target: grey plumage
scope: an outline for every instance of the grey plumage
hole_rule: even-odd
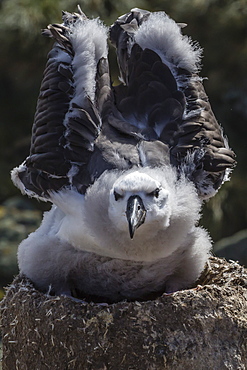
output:
[[[51,25],[42,33],[55,39],[55,44],[49,55],[42,83],[33,126],[30,155],[21,166],[12,171],[12,180],[24,193],[53,203],[52,211],[44,215],[42,226],[21,243],[18,254],[20,270],[34,281],[38,288],[58,294],[76,292],[78,296],[113,302],[122,299],[148,299],[163,291],[172,291],[188,287],[195,282],[209,256],[211,245],[209,235],[197,225],[202,200],[214,195],[228,176],[235,163],[234,154],[230,149],[214,116],[199,76],[201,49],[189,39],[181,34],[181,28],[163,12],[153,13],[134,8],[130,13],[119,18],[110,29],[110,40],[116,48],[120,72],[121,85],[111,87],[107,57],[107,28],[98,20],[90,20],[81,12],[72,14],[63,12],[63,25]]]

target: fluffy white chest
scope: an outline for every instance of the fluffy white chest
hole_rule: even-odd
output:
[[[174,291],[188,285],[197,278],[207,258],[211,244],[206,233],[201,229],[194,226],[197,218],[199,204],[195,201],[195,196],[189,184],[181,182],[181,188],[187,186],[187,191],[179,199],[179,195],[170,203],[171,211],[169,222],[163,223],[163,217],[145,222],[137,229],[133,239],[130,238],[126,220],[126,227],[118,228],[117,224],[109,215],[109,190],[99,182],[95,183],[85,197],[77,192],[66,190],[52,195],[54,204],[50,212],[45,213],[43,221],[39,229],[22,242],[19,248],[18,255],[20,270],[34,281],[39,288],[45,291],[51,286],[54,293],[59,294],[77,291],[82,299],[84,294],[90,298],[91,296],[104,297],[110,301],[117,301],[125,298],[130,299],[144,299],[160,291]]]

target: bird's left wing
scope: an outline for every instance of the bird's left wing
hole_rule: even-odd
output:
[[[45,200],[49,199],[49,191],[56,191],[67,186],[74,186],[79,192],[84,193],[87,187],[91,182],[90,174],[86,167],[94,150],[94,143],[100,132],[101,122],[99,107],[110,89],[107,59],[107,28],[97,19],[89,20],[79,9],[79,13],[73,13],[63,12],[63,23],[50,25],[43,31],[43,35],[55,38],[55,43],[49,55],[40,91],[33,125],[30,155],[20,166],[12,171],[12,179],[15,184],[24,193]]]
[[[145,145],[149,142],[148,149],[153,151],[151,158],[154,162],[145,161],[145,165],[160,166],[160,159],[163,155],[160,151],[161,144],[165,145],[169,152],[170,162],[177,170],[178,174],[185,173],[188,178],[193,181],[201,198],[209,198],[215,194],[235,164],[235,155],[229,147],[220,127],[213,113],[203,86],[203,80],[198,74],[200,68],[201,48],[181,32],[184,24],[178,24],[174,21],[164,12],[151,13],[142,9],[134,8],[128,13],[118,18],[110,30],[110,38],[116,49],[122,84],[114,88],[116,105],[124,120],[128,122],[131,131],[143,138]],[[120,131],[123,131],[123,123],[109,122]]]

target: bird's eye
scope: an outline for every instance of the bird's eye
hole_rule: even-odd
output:
[[[156,189],[148,194],[150,196],[152,196],[158,198],[160,190],[161,189],[157,188]]]
[[[123,197],[123,196],[115,191],[114,192],[114,197],[116,201],[117,201]]]

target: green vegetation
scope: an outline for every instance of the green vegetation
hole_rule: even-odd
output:
[[[246,201],[247,197],[246,145],[247,129],[247,78],[246,71],[247,49],[247,13],[246,0],[135,0],[116,1],[110,0],[83,0],[79,2],[82,9],[89,16],[99,16],[108,26],[119,16],[133,7],[138,7],[150,10],[164,10],[178,22],[185,22],[189,25],[183,31],[199,42],[204,49],[203,67],[201,75],[208,77],[205,86],[217,118],[222,125],[237,155],[238,165],[233,174],[231,182],[224,185],[218,195],[205,205],[202,223],[209,229],[214,240],[218,240],[246,227],[247,223]],[[19,210],[12,210],[13,221],[6,221],[6,216],[10,220],[11,216],[3,203],[9,198],[20,195],[19,191],[12,185],[9,174],[10,170],[21,163],[28,154],[31,129],[35,107],[47,53],[53,43],[40,36],[40,30],[52,22],[61,22],[61,10],[76,11],[77,0],[0,0],[0,39],[1,47],[0,70],[0,166],[1,170],[0,199],[2,206],[0,210],[0,280],[3,273],[9,277],[3,283],[9,282],[10,275],[17,272],[15,256],[17,244],[30,230],[20,231],[20,221],[15,221],[20,211],[24,220],[24,213]],[[9,259],[11,267],[5,269],[2,264]],[[41,204],[33,202],[34,208],[42,209]],[[111,79],[115,80],[118,72],[115,68]],[[110,57],[112,66],[116,65]]]
[[[20,242],[38,227],[41,221],[42,214],[40,210],[36,210],[30,201],[20,197],[13,197],[4,202],[2,206],[0,206],[0,301],[4,294],[3,287],[12,282],[13,275],[17,275],[18,271],[17,264],[17,248]]]

